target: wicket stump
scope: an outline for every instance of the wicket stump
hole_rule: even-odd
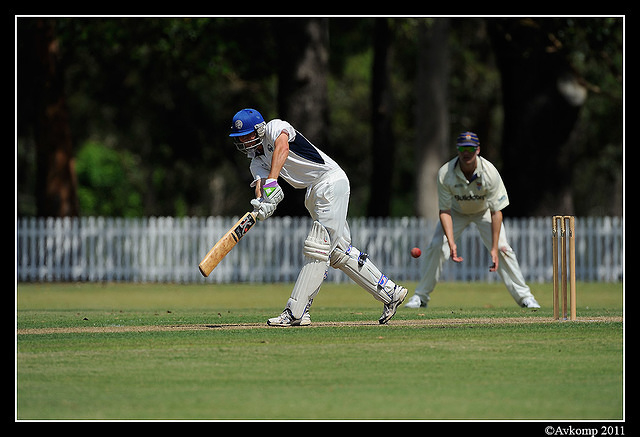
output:
[[[558,320],[560,316],[559,292],[562,292],[562,319],[567,321],[567,239],[569,244],[569,267],[570,301],[571,308],[570,319],[576,321],[576,287],[575,264],[575,216],[563,216],[557,215],[552,217],[552,239],[553,261],[553,305],[554,319]],[[558,242],[560,242],[560,263],[558,259]],[[559,290],[558,271],[560,271],[561,290]]]

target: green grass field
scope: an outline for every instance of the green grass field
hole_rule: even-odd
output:
[[[501,283],[441,283],[433,294],[429,309],[400,309],[387,326],[376,324],[382,308],[369,294],[352,284],[325,284],[312,306],[312,327],[284,328],[267,327],[265,321],[281,312],[291,289],[291,284],[190,285],[168,284],[18,284],[16,296],[16,420],[319,420],[463,420],[538,421],[581,420],[613,421],[624,420],[624,379],[623,284],[578,283],[578,322],[551,321],[551,284],[530,284],[542,307],[538,312],[517,307]]]

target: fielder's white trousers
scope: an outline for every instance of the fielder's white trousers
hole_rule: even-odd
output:
[[[500,255],[497,272],[503,281],[507,289],[517,304],[522,306],[524,299],[533,296],[524,279],[515,253],[509,245],[507,241],[505,228],[503,223],[500,230],[498,246]],[[439,224],[429,245],[424,252],[426,259],[426,268],[421,279],[416,288],[415,292],[426,304],[430,299],[430,294],[434,289],[440,277],[444,260],[450,258],[450,251],[447,239],[444,235],[443,228]],[[464,215],[451,211],[454,238],[457,243],[462,233],[471,223],[475,223],[486,248],[490,250],[492,245],[491,222],[490,210],[473,215]],[[463,253],[458,252],[458,256],[465,257]]]

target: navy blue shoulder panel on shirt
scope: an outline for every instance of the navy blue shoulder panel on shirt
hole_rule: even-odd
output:
[[[324,161],[318,151],[300,132],[296,130],[296,136],[294,141],[290,142],[289,145],[290,152],[292,152],[301,157],[310,161],[320,164],[324,164]]]

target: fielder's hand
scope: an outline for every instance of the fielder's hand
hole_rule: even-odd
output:
[[[255,199],[251,200],[251,204],[254,208],[253,212],[257,214],[257,219],[261,221],[265,220],[271,216],[275,212],[276,204],[266,201],[265,202],[263,198],[259,199]]]

